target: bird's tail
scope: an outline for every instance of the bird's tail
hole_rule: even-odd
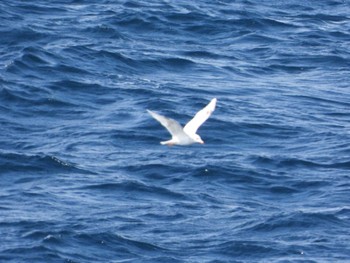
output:
[[[160,142],[160,144],[169,146],[173,146],[174,144],[175,143],[171,140],[167,140],[169,141],[164,141]]]

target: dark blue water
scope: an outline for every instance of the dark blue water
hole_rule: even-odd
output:
[[[350,262],[350,1],[333,0],[319,1],[193,1],[150,1],[70,0],[36,1],[4,0],[0,5],[0,262],[24,262]],[[170,137],[164,128],[147,114],[146,109],[151,109],[185,123],[214,97],[218,98],[217,110],[198,132],[207,144],[184,147],[166,147],[158,143]]]

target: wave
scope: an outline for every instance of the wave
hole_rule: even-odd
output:
[[[343,226],[345,222],[332,213],[324,213],[320,212],[316,213],[302,212],[297,212],[290,214],[285,214],[275,215],[272,217],[267,219],[263,222],[258,223],[248,229],[251,231],[266,232],[270,233],[275,232],[279,233],[284,229],[288,229],[292,228],[296,231],[300,232],[310,228],[314,229],[318,227],[322,228],[324,224],[338,228]]]
[[[174,200],[174,199],[179,200],[185,200],[188,198],[184,194],[172,191],[163,187],[158,187],[135,181],[128,180],[128,181],[117,183],[104,183],[85,186],[81,189],[96,190],[100,191],[106,194],[110,192],[120,195],[125,195],[129,198],[136,198],[139,196],[147,196],[150,198],[158,197],[158,198]]]
[[[349,168],[349,164],[350,164],[348,161],[330,162],[320,162],[314,161],[298,158],[278,156],[270,156],[272,157],[264,156],[252,156],[249,158],[253,161],[252,162],[260,165],[267,166],[267,167],[271,165],[277,167],[282,167],[286,168],[288,167],[305,168],[309,169],[310,168],[328,168],[341,169],[345,169]]]
[[[35,154],[32,155],[28,154],[11,153],[1,152],[0,155],[0,161],[2,164],[1,174],[5,175],[9,173],[25,172],[27,176],[30,174],[34,175],[38,173],[46,173],[69,172],[90,173],[89,171],[78,168],[77,166],[69,162],[60,159],[53,155]]]

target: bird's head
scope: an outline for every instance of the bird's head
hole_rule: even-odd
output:
[[[198,134],[195,134],[194,137],[195,142],[202,144],[204,144],[204,142]]]

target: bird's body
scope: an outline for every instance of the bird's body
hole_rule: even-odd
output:
[[[176,121],[149,110],[147,110],[149,114],[163,125],[169,132],[172,136],[171,140],[161,142],[162,145],[166,145],[170,146],[175,145],[189,145],[195,143],[199,143],[203,144],[204,143],[198,134],[196,133],[199,127],[209,118],[211,114],[215,109],[217,99],[215,98],[210,101],[210,102],[206,107],[201,110],[195,115],[191,121],[190,121],[183,127]]]

